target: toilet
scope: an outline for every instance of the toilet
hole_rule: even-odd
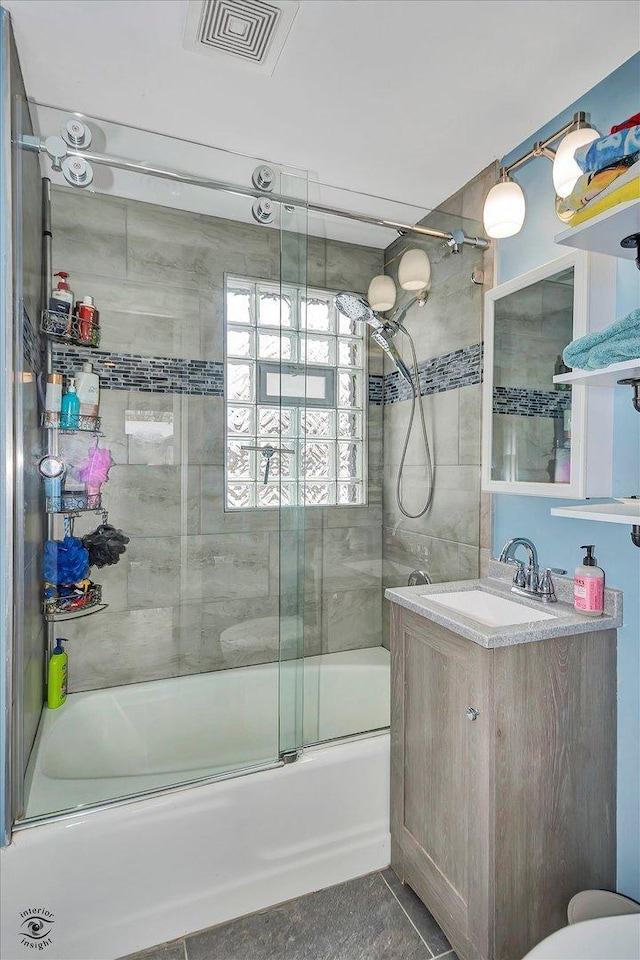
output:
[[[524,960],[638,960],[640,956],[640,905],[626,897],[608,891],[588,890],[579,893],[572,898],[567,909],[569,925],[547,937],[526,954]]]

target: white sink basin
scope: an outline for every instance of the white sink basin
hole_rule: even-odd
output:
[[[492,627],[499,627],[545,620],[555,619],[555,615],[542,610],[538,610],[496,595],[476,589],[462,591],[439,594],[423,594],[424,599],[462,614],[466,617]]]

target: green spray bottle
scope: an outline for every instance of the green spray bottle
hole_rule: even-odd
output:
[[[67,641],[62,638],[57,638],[55,647],[49,659],[47,691],[47,704],[50,709],[54,709],[63,705],[66,700],[67,696],[68,657],[61,644]]]

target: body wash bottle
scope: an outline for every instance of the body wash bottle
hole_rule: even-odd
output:
[[[598,617],[602,615],[604,608],[604,571],[597,566],[596,559],[593,555],[594,545],[584,545],[580,548],[587,551],[582,564],[575,569],[574,582],[574,608],[581,614],[592,617]]]
[[[76,372],[75,379],[76,392],[80,401],[80,416],[88,418],[97,422],[99,407],[99,398],[100,394],[99,379],[98,375],[94,373],[90,362],[83,362],[82,369]]]
[[[54,709],[63,705],[67,697],[68,663],[68,657],[62,646],[63,638],[57,638],[55,647],[49,659],[47,690],[47,705],[49,709]]]
[[[69,386],[62,399],[61,406],[60,425],[61,429],[78,429],[80,417],[80,400],[76,392],[74,378],[70,378]]]

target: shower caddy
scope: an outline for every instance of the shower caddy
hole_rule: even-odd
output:
[[[108,513],[102,506],[101,494],[90,494],[78,491],[61,492],[60,496],[45,496],[45,509],[47,528],[47,540],[54,540],[55,516],[62,516],[64,536],[72,536],[74,520],[84,513],[101,513],[103,525],[108,522]],[[44,308],[41,315],[41,332],[46,336],[46,374],[53,373],[52,342],[58,342],[74,346],[97,348],[100,343],[100,324],[93,323],[90,340],[82,336],[79,316],[72,314],[71,319]],[[102,588],[100,584],[91,582],[83,596],[84,602],[78,610],[72,610],[74,597],[43,597],[43,616],[49,627],[47,638],[50,652],[53,639],[53,624],[90,615],[105,609],[109,605],[102,602]],[[78,427],[66,428],[49,419],[45,410],[42,416],[42,426],[45,431],[47,456],[59,458],[59,441],[61,436],[83,434],[102,437],[100,417],[78,416]],[[45,228],[43,235],[44,257],[44,302],[48,305],[50,276],[51,233],[46,228],[50,221],[50,181],[44,180],[43,209]]]

